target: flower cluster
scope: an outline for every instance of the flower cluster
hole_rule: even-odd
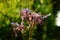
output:
[[[16,38],[17,36],[19,31],[22,31],[23,33],[24,29],[24,24],[25,23],[21,22],[21,25],[17,23],[11,22],[13,23],[10,23],[14,25],[13,29],[15,33]]]
[[[42,15],[40,15],[37,13],[31,13],[29,9],[27,8],[25,9],[23,9],[21,13],[22,15],[21,14],[22,21],[27,20],[29,22],[35,21],[33,22],[37,23],[41,23],[43,19],[42,20]]]
[[[19,31],[25,32],[24,31],[24,21],[25,19],[28,23],[29,27],[32,27],[36,24],[42,24],[43,23],[43,19],[46,18],[52,14],[49,14],[45,16],[41,17],[43,16],[37,13],[31,13],[29,9],[27,8],[20,11],[22,12],[20,13],[21,17],[22,20],[21,25],[17,23],[11,22],[13,23],[10,23],[14,25],[13,29],[15,33],[15,35],[16,37]]]

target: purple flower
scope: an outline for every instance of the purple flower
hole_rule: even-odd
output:
[[[13,22],[11,22],[11,24],[16,24]]]
[[[22,12],[24,14],[28,13],[29,15],[30,11],[27,7],[26,9],[23,9]]]

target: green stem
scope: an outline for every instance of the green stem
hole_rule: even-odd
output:
[[[22,33],[23,40],[24,40],[24,33]]]
[[[33,31],[33,27],[34,29],[33,25],[33,23],[31,28],[30,26],[29,36],[29,40],[31,40],[31,38]]]

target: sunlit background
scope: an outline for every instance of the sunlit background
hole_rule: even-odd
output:
[[[56,26],[60,26],[60,11],[57,11],[56,23]]]

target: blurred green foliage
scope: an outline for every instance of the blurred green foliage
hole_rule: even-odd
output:
[[[53,5],[52,0],[0,0],[0,40],[20,40],[18,39],[22,40],[22,37],[20,37],[21,35],[21,33],[17,34],[20,35],[16,38],[15,39],[14,33],[12,29],[12,27],[10,23],[13,21],[14,22],[18,22],[20,24],[21,23],[21,19],[19,13],[21,10],[21,8],[26,8],[26,7],[30,9],[34,12],[37,12],[43,14],[41,15],[45,15],[51,13],[52,15],[46,19],[44,21],[44,25],[42,27],[44,28],[41,28],[40,29],[41,25],[38,27],[39,29],[36,28],[34,31],[35,34],[33,36],[35,39],[40,40],[39,37],[40,39],[41,32],[37,32],[36,30],[40,30],[38,31],[43,30],[42,33],[41,39],[44,40],[57,40],[54,36],[55,23],[53,22],[55,22],[55,18],[52,12],[53,12]],[[26,37],[27,40],[28,35],[27,37],[28,33],[28,30],[27,33],[25,37]]]

